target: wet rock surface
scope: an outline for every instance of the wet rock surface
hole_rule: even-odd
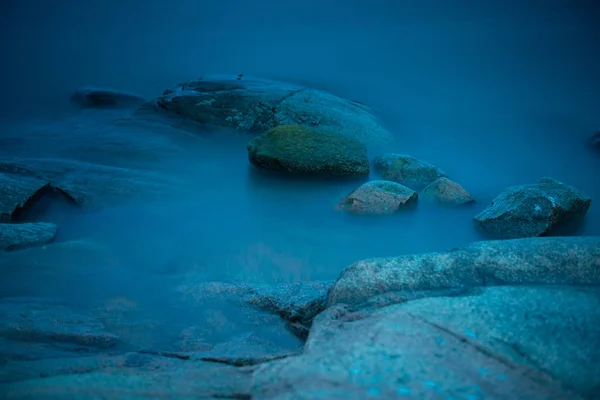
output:
[[[362,185],[352,192],[337,205],[337,209],[351,213],[358,214],[373,214],[377,215],[384,214],[390,214],[396,212],[404,207],[416,204],[418,198],[418,194],[410,188],[394,182],[386,181],[372,181]]]
[[[551,234],[553,230],[573,220],[581,219],[587,212],[591,203],[590,198],[575,188],[551,178],[542,178],[535,184],[516,186],[508,188],[493,200],[491,205],[480,213],[474,218],[476,223],[487,232],[505,238],[533,237]]]
[[[50,223],[32,223],[12,224],[0,223],[0,251],[13,250],[26,247],[45,244],[51,241],[55,236],[57,232],[57,225]]]
[[[419,190],[428,185],[437,179],[446,175],[442,170],[431,164],[408,155],[391,153],[379,156],[374,159],[374,169],[383,179],[399,183],[407,186],[415,190]]]
[[[420,195],[424,199],[444,204],[455,205],[470,204],[475,202],[472,196],[460,185],[445,177],[441,177],[425,187]]]
[[[53,191],[49,182],[35,177],[28,177],[16,176],[4,172],[0,172],[0,218],[0,222],[8,222],[16,220],[24,212],[38,201],[41,197]],[[6,171],[7,169],[0,164],[0,171]]]
[[[166,91],[156,102],[158,107],[165,110],[202,123],[229,127],[243,131],[261,133],[273,128],[284,125],[300,125],[310,127],[317,127],[325,131],[334,131],[365,144],[386,142],[391,139],[391,134],[380,125],[370,108],[362,104],[337,97],[326,92],[286,83],[246,77],[240,80],[233,76],[207,76],[200,80],[181,84],[175,88]]]
[[[327,176],[355,176],[368,175],[369,171],[369,164],[366,147],[356,140],[347,138],[334,132],[321,131],[317,129],[295,125],[287,125],[274,128],[254,138],[248,143],[247,148],[250,162],[254,165],[263,169],[288,173]]]
[[[343,304],[358,306],[367,301],[377,305],[401,302],[424,296],[446,295],[475,287],[518,284],[551,284],[600,285],[600,237],[557,237],[555,238],[533,238],[477,242],[459,249],[443,253],[429,253],[359,261],[345,269],[329,292],[328,305]]]

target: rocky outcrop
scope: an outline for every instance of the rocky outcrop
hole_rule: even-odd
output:
[[[593,398],[599,382],[598,367],[594,362],[597,352],[599,328],[593,321],[599,317],[597,292],[564,287],[491,287],[465,297],[428,298],[372,311],[354,311],[342,305],[332,306],[316,318],[303,355],[261,365],[254,371],[254,395],[263,399],[324,398],[364,399],[369,398],[488,398],[501,399],[517,397],[551,400]],[[570,354],[560,351],[563,341]]]
[[[0,251],[13,250],[26,247],[45,244],[53,240],[57,232],[57,225],[50,223],[46,223],[38,222],[36,223],[28,223],[14,224],[0,223]]]
[[[445,177],[440,177],[426,187],[420,194],[422,198],[443,204],[458,205],[474,203],[475,201],[471,195],[460,185]]]
[[[575,188],[551,178],[542,178],[536,184],[532,184],[509,187],[492,201],[491,205],[476,216],[473,220],[485,231],[503,238],[514,238],[539,236],[551,234],[553,230],[574,219],[583,217],[587,212],[591,203],[591,199]]]
[[[263,169],[288,173],[327,176],[338,176],[369,175],[369,164],[366,147],[358,141],[345,137],[334,132],[327,132],[314,128],[305,127],[298,125],[286,125],[271,129],[251,140],[247,147],[250,162],[255,166]]]
[[[17,219],[28,209],[38,202],[43,196],[52,192],[52,188],[47,180],[40,179],[34,176],[12,175],[2,171],[8,170],[0,162],[0,222],[9,222]],[[19,168],[15,166],[15,172],[22,172]]]
[[[141,105],[147,101],[140,96],[135,94],[106,88],[101,88],[85,87],[77,90],[73,93],[70,99],[72,103],[83,108],[133,108]]]
[[[351,213],[358,214],[390,214],[396,212],[406,206],[416,203],[418,195],[415,191],[395,182],[387,181],[372,181],[362,185],[352,192],[337,205],[337,209]]]
[[[207,76],[200,80],[181,84],[174,88],[166,91],[156,102],[158,108],[165,110],[202,123],[227,127],[243,131],[261,133],[273,128],[284,125],[300,125],[308,127],[317,127],[322,132],[333,131],[366,144],[388,142],[391,138],[391,134],[381,126],[371,109],[365,105],[338,97],[326,92],[286,83],[245,77]]]
[[[428,253],[396,257],[365,260],[353,264],[345,269],[329,292],[328,305],[345,304],[353,306],[363,305],[373,307],[406,301],[417,298],[461,293],[474,287],[517,284],[569,284],[578,285],[593,284],[600,285],[600,237],[549,237],[477,242],[463,248],[443,253]]]
[[[407,186],[415,190],[419,190],[439,178],[446,176],[442,170],[429,163],[404,154],[395,154],[391,153],[376,157],[374,161],[374,169],[383,179],[396,182]]]

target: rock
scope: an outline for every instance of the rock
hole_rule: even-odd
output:
[[[416,190],[428,185],[437,179],[446,176],[444,172],[428,162],[422,161],[410,156],[401,154],[387,154],[376,157],[374,161],[374,167],[376,172],[381,175],[383,179],[396,182],[410,187]]]
[[[236,366],[247,366],[254,365],[278,359],[289,357],[297,354],[285,349],[281,348],[275,344],[251,333],[238,335],[225,342],[219,343],[212,349],[197,353],[194,358],[205,361],[216,362]]]
[[[369,164],[366,148],[359,142],[332,132],[326,132],[313,128],[296,125],[290,125],[274,128],[252,139],[247,146],[250,162],[255,166],[263,169],[290,173],[329,176],[336,176],[369,175]]]
[[[600,392],[600,366],[597,362],[600,358],[600,308],[600,287],[554,286],[507,286],[483,288],[472,295],[452,298],[445,297],[431,298],[408,302],[401,307],[412,314],[419,316],[433,326],[438,326],[481,347],[500,359],[548,373],[552,378],[587,398],[595,398]]]
[[[36,223],[8,224],[4,223],[0,223],[0,251],[12,250],[25,247],[45,244],[53,240],[57,232],[57,225],[50,223],[46,223],[38,222]]]
[[[102,88],[84,87],[74,92],[70,99],[72,103],[84,108],[131,108],[139,106],[147,101],[139,95],[112,89]]]
[[[327,293],[333,282],[327,281],[319,281],[273,285],[265,284],[254,284],[234,281],[230,282],[210,281],[202,277],[185,276],[183,285],[179,287],[179,291],[187,297],[191,297],[200,305],[217,299],[222,300],[241,308],[252,309],[247,312],[254,315],[252,320],[263,325],[274,321],[265,321],[260,314],[265,313],[275,316],[285,322],[284,327],[297,338],[303,341],[306,339],[314,317],[325,309]],[[280,332],[279,336],[283,336]]]
[[[14,341],[16,346],[22,346],[27,343],[39,343],[50,344],[57,348],[76,352],[108,349],[115,346],[118,342],[117,338],[106,331],[103,325],[90,317],[74,312],[64,305],[56,302],[38,298],[17,298],[0,298],[0,337]]]
[[[395,305],[369,312],[353,312],[341,305],[331,307],[316,317],[303,355],[260,365],[254,369],[252,393],[253,398],[268,399],[366,399],[373,398],[458,399],[483,398],[490,399],[529,398],[553,400],[581,399],[578,395],[562,388],[560,383],[549,374],[532,366],[507,359],[502,352],[491,350],[465,334],[460,325],[437,323],[428,319],[429,308],[422,312],[407,308],[416,301],[402,305]],[[442,298],[438,300],[444,305],[439,314],[449,321],[470,320],[471,307],[453,307],[454,298]],[[507,334],[504,330],[514,325],[530,335],[535,335],[538,328],[551,328],[553,324],[544,324],[542,320],[530,329],[524,317],[520,326],[518,321],[487,320],[487,324],[494,324],[490,331],[498,329]],[[554,346],[554,336],[541,336],[540,349],[545,345]],[[554,316],[552,321],[559,321],[560,317],[570,318],[569,313]],[[479,316],[486,312],[493,315],[494,309],[480,310]],[[586,373],[592,374],[597,368],[593,366]],[[595,315],[587,314],[588,322]],[[517,296],[510,302],[517,304]],[[528,310],[523,306],[522,313]]]
[[[364,260],[351,265],[345,269],[329,292],[327,305],[346,304],[353,306],[366,305],[376,307],[405,301],[420,297],[455,294],[475,287],[514,284],[570,284],[577,285],[600,284],[600,237],[548,237],[476,242],[468,246],[445,253],[430,253]]]
[[[337,205],[337,209],[352,213],[361,214],[390,214],[395,212],[408,205],[415,204],[418,197],[417,193],[407,187],[397,183],[389,181],[372,181],[364,184],[352,192]]]
[[[282,125],[299,125],[318,128],[324,131],[334,131],[365,144],[386,143],[391,140],[392,134],[382,127],[370,108],[362,104],[338,97],[326,92],[286,83],[268,80],[245,77],[210,76],[196,81],[180,84],[175,88],[167,91],[155,102],[159,108],[204,123],[232,128],[244,131],[260,133]]]
[[[599,148],[600,148],[600,131],[598,131],[589,139],[589,143],[592,147]]]
[[[574,219],[583,217],[587,212],[591,203],[591,199],[577,189],[551,178],[542,178],[536,184],[532,184],[509,187],[493,200],[490,206],[474,217],[475,222],[487,232],[506,238],[515,238],[541,236],[551,234],[554,229]]]
[[[423,189],[421,195],[423,198],[446,204],[459,205],[473,203],[476,202],[471,195],[460,185],[445,177],[440,177]]]
[[[161,398],[192,399],[250,399],[251,376],[249,372],[239,368],[207,362],[192,362],[160,357],[148,357],[144,362],[149,364],[146,368],[141,368],[134,365],[128,368],[129,363],[118,367],[86,373],[51,376],[39,379],[32,379],[4,384],[0,384],[0,392],[5,400],[28,399],[44,400],[57,399],[96,399],[119,398],[146,400]],[[138,360],[140,355],[133,354]]]
[[[4,169],[0,163],[0,222],[8,222],[16,220],[28,209],[40,200],[44,196],[52,192],[52,188],[47,180],[39,179],[33,176],[29,176],[13,175],[3,172]],[[19,168],[15,166],[17,172]]]
[[[64,159],[24,158],[13,158],[11,159],[0,159],[0,170],[9,182],[14,182],[13,185],[23,182],[31,187],[19,197],[31,193],[35,185],[32,183],[51,182],[50,188],[55,188],[76,204],[92,207],[100,207],[132,200],[168,193],[180,183],[175,179],[158,173],[130,168],[121,168]],[[42,186],[46,192],[47,187]]]

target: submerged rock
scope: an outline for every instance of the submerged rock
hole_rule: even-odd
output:
[[[575,188],[551,178],[542,178],[536,184],[532,184],[509,187],[492,201],[490,206],[473,218],[477,224],[486,231],[505,238],[533,237],[551,234],[553,229],[573,219],[583,217],[587,212],[591,203],[591,199]]]
[[[328,132],[298,125],[290,125],[274,128],[252,139],[247,146],[250,162],[259,168],[290,173],[331,176],[369,175],[369,164],[366,147],[357,141],[332,132]]]
[[[445,177],[440,177],[423,189],[421,196],[426,199],[432,200],[441,203],[446,204],[459,205],[473,203],[476,202],[471,195],[460,185]]]
[[[389,181],[372,181],[362,185],[352,192],[337,205],[337,209],[352,213],[361,214],[390,214],[396,212],[405,206],[416,203],[418,196],[416,192],[403,185]]]
[[[47,180],[40,179],[35,176],[12,175],[4,172],[0,172],[0,222],[8,222],[13,221],[29,208],[35,204],[44,196],[52,192],[52,188]],[[0,171],[5,171],[8,169],[0,162]]]
[[[0,223],[0,251],[12,250],[25,247],[45,244],[53,240],[57,232],[57,227],[55,224],[38,222],[39,223],[30,223],[14,224]]]
[[[376,157],[374,161],[374,167],[376,172],[381,175],[383,179],[396,182],[410,187],[414,189],[419,189],[431,183],[437,179],[446,176],[444,172],[430,163],[423,161],[407,155],[391,153]]]
[[[140,96],[135,94],[112,89],[102,88],[85,87],[79,89],[73,93],[70,99],[72,103],[84,108],[132,108],[143,104],[146,100]]]
[[[351,265],[344,270],[329,292],[328,306],[344,303],[353,306],[363,305],[371,307],[403,302],[421,297],[456,294],[475,287],[516,284],[547,284],[600,285],[600,237],[547,237],[476,242],[468,246],[445,253],[428,253],[387,258],[379,258],[360,261]]]
[[[155,103],[160,108],[203,123],[227,127],[249,132],[263,132],[282,125],[300,125],[308,127],[317,127],[324,131],[333,131],[366,144],[388,142],[391,138],[391,134],[381,126],[371,109],[365,105],[338,97],[326,92],[286,83],[245,77],[241,80],[236,77],[214,76],[191,82],[180,84],[176,88],[166,91]]]
[[[593,319],[598,317],[597,298],[586,306],[572,337],[567,338],[572,309],[562,309],[552,304],[551,294],[537,292],[539,297],[527,296],[525,288],[489,288],[477,298],[453,298],[425,299],[368,312],[353,312],[341,305],[327,309],[316,318],[303,355],[260,365],[253,374],[253,395],[262,399],[333,398],[356,399],[381,398],[455,399],[480,398],[492,399],[529,398],[553,400],[580,398],[576,393],[563,389],[562,384],[583,383],[579,386],[570,385],[582,392],[592,387],[598,379],[596,375],[591,382],[585,382],[585,377],[591,377],[599,368],[587,359],[582,365],[575,365],[585,356],[586,346],[597,346],[597,339],[592,336],[599,328],[591,326]],[[561,366],[562,354],[553,352],[546,357],[547,363],[531,364],[513,353],[509,358],[510,347],[488,346],[496,333],[504,340],[512,340],[515,349],[523,348],[526,357],[543,356],[543,348],[560,345],[563,336],[577,353],[565,356],[569,361]],[[557,375],[572,366],[585,373],[575,381]],[[563,294],[571,306],[587,298],[574,291]],[[527,305],[543,305],[530,314]],[[524,305],[519,305],[520,293],[525,295]],[[544,369],[547,365],[557,367],[549,372]],[[477,338],[471,329],[483,333]],[[506,318],[494,318],[497,312]],[[559,331],[545,332],[559,326]],[[504,304],[501,299],[512,296]]]

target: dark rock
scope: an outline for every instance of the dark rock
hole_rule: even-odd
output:
[[[444,172],[430,163],[423,161],[407,155],[399,154],[387,154],[376,157],[374,161],[374,168],[377,173],[381,175],[383,179],[396,182],[410,187],[416,190],[418,190],[439,178],[446,176]]]
[[[103,325],[91,317],[76,313],[65,306],[54,302],[49,302],[43,299],[17,298],[1,298],[0,303],[0,337],[11,340],[16,343],[41,343],[50,344],[58,348],[74,352],[99,350],[114,347],[118,342],[117,338],[106,331]]]
[[[261,133],[278,126],[287,125],[300,125],[310,127],[318,127],[325,131],[333,131],[366,144],[389,142],[391,134],[379,124],[371,109],[363,104],[340,98],[329,93],[286,83],[248,77],[238,81],[236,76],[212,76],[197,81],[180,84],[175,88],[167,91],[158,99],[157,104],[160,108],[203,123],[228,127],[244,131]]]
[[[398,183],[387,181],[372,181],[364,184],[352,192],[337,205],[336,209],[357,214],[390,214],[395,212],[408,205],[415,204],[419,195],[411,189]]]
[[[333,398],[356,399],[382,398],[455,399],[482,398],[491,399],[528,398],[555,400],[580,399],[578,395],[561,387],[561,383],[541,368],[537,368],[506,357],[504,352],[489,348],[472,338],[469,329],[465,332],[459,321],[472,321],[469,314],[473,308],[453,303],[456,298],[440,298],[438,302],[443,305],[438,314],[446,321],[458,321],[454,324],[437,323],[428,319],[431,307],[409,308],[420,301],[388,307],[370,312],[354,312],[341,305],[329,308],[316,318],[303,355],[260,365],[254,370],[252,395],[260,399]],[[500,331],[510,335],[509,329],[515,326],[528,335],[523,340],[534,339],[538,329],[553,328],[553,323],[544,324],[543,320],[530,328],[526,318],[515,321],[490,319],[498,303],[482,300],[478,316],[486,315],[489,333]],[[540,336],[539,349],[546,345],[553,346],[560,337]],[[588,376],[598,370],[588,362],[585,366]],[[568,313],[553,316],[553,322],[570,317]],[[588,324],[598,311],[586,315]],[[508,303],[518,304],[518,297],[513,297]],[[524,307],[520,309],[522,316],[528,309]],[[583,342],[578,350],[585,351]],[[548,313],[557,309],[551,305]],[[581,331],[582,337],[592,338]],[[500,300],[502,295],[497,294],[495,299]],[[504,311],[509,315],[509,306]]]
[[[358,306],[368,301],[370,305],[383,305],[402,302],[423,296],[422,292],[428,292],[432,295],[449,295],[448,290],[484,286],[516,284],[571,284],[575,285],[600,284],[600,237],[548,237],[476,242],[463,248],[444,253],[431,253],[365,260],[353,264],[345,269],[329,292],[328,305],[343,304]],[[374,302],[373,298],[379,298],[381,302]]]
[[[24,212],[35,204],[44,196],[52,192],[52,188],[47,180],[39,179],[33,176],[27,176],[13,175],[3,172],[5,169],[0,163],[0,222],[9,222],[18,219]]]
[[[431,200],[445,204],[459,205],[473,203],[476,202],[471,195],[460,185],[445,177],[442,177],[437,179],[426,187],[421,193],[422,198]]]
[[[575,188],[551,178],[542,178],[536,184],[532,184],[509,187],[492,201],[491,205],[473,218],[477,224],[487,232],[506,238],[515,238],[541,236],[551,234],[554,229],[571,220],[583,217],[587,212],[591,203],[591,199]]]
[[[252,139],[247,146],[250,163],[262,169],[298,174],[329,176],[338,176],[369,175],[369,164],[366,147],[357,141],[335,133],[297,125],[291,125],[274,128]]]
[[[138,199],[159,194],[168,193],[179,184],[176,179],[157,173],[138,169],[122,168],[62,159],[35,159],[29,158],[13,159],[0,160],[0,171],[5,171],[0,176],[5,176],[6,182],[13,182],[13,186],[23,182],[31,188],[21,193],[19,199],[25,195],[31,193],[34,186],[33,182],[50,182],[53,187],[72,201],[77,204],[93,207],[98,207],[123,202],[129,199]]]
[[[136,107],[144,103],[146,100],[138,95],[126,92],[114,90],[113,89],[85,87],[77,90],[72,95],[70,99],[72,103],[84,108],[131,108]]]
[[[47,243],[54,239],[57,231],[57,227],[55,224],[38,222],[39,223],[32,223],[12,224],[0,223],[0,251],[12,250],[20,248],[38,245],[42,245]]]

